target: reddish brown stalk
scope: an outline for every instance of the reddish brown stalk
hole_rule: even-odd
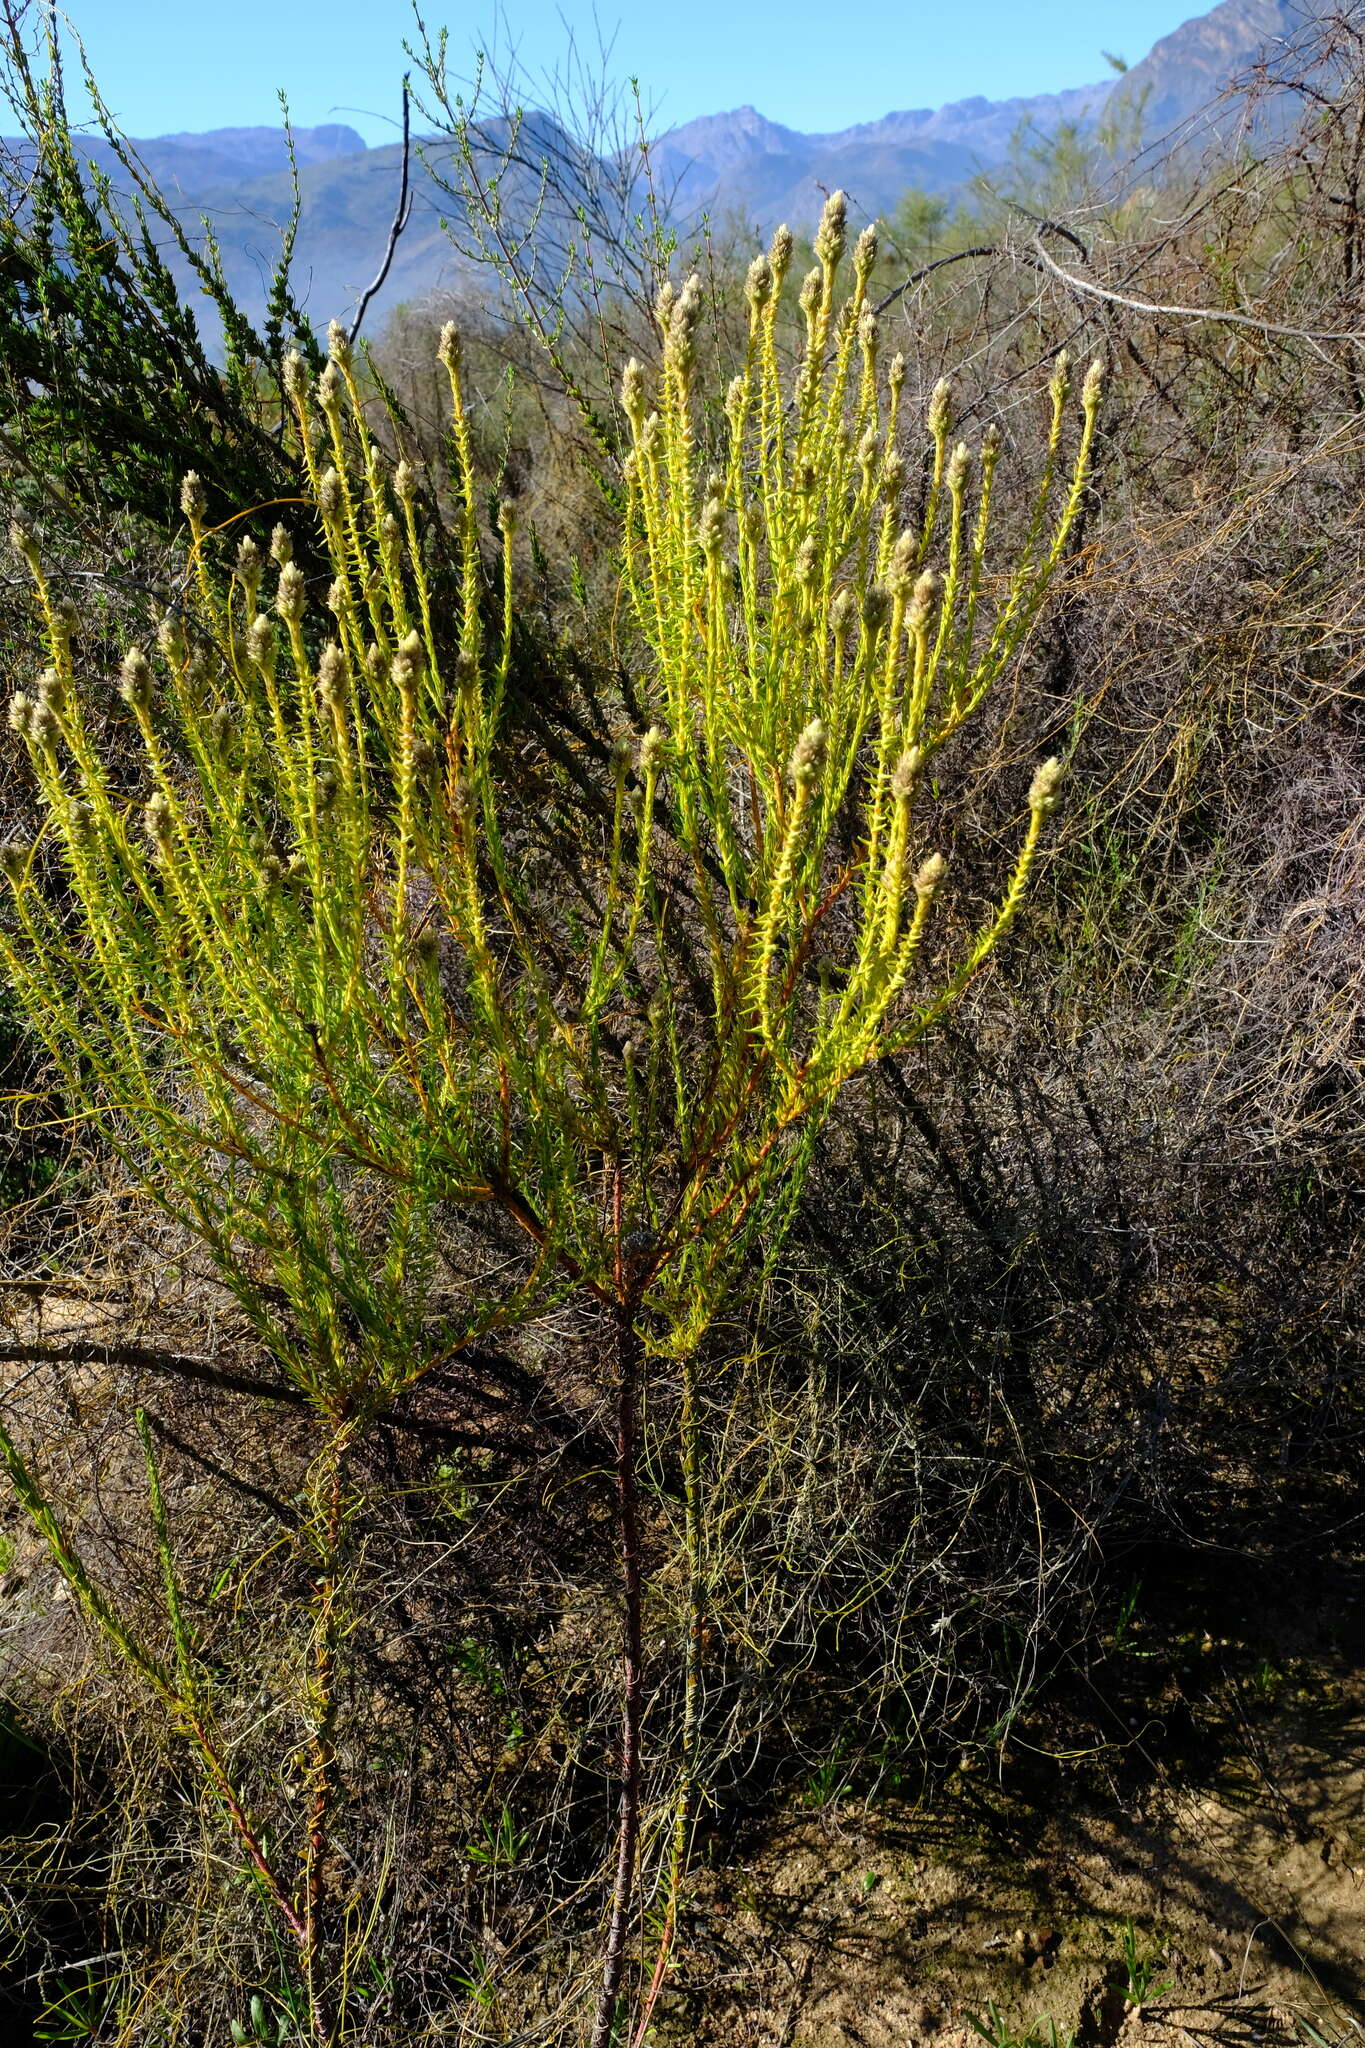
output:
[[[332,1445],[332,1470],[323,1543],[323,1569],[315,1588],[317,1611],[312,1689],[316,1712],[311,1768],[314,1788],[304,1848],[302,1934],[303,1966],[313,2030],[319,2042],[330,2043],[336,2028],[327,2016],[325,1993],[318,1982],[323,1955],[323,1870],[333,1789],[335,1754],[333,1743],[337,1561],[340,1547],[344,1493],[343,1481],[344,1439]]]
[[[676,1926],[675,1905],[670,1905],[661,1939],[654,1972],[633,2039],[633,2048],[644,2048],[645,2039],[652,2013],[662,1987]]]
[[[291,1933],[302,1948],[305,1938],[305,1924],[291,1904],[267,1858],[254,1829],[231,1783],[213,1738],[200,1716],[194,1712],[187,1712],[186,1719],[207,1771],[249,1860],[260,1879],[271,1901]]]
[[[856,867],[850,865],[830,888],[819,906],[809,918],[799,944],[794,950],[779,995],[779,1005],[785,1007],[794,993],[797,979],[807,958],[818,927],[853,881],[857,872]]]
[[[617,1864],[600,1985],[591,2038],[591,2048],[610,2048],[632,1920],[632,1897],[636,1886],[641,1812],[641,1722],[643,1687],[642,1588],[637,1472],[637,1431],[641,1346],[635,1327],[636,1294],[622,1236],[622,1187],[619,1166],[614,1177],[613,1202],[619,1299],[614,1306],[613,1348],[617,1398],[616,1467],[619,1536],[624,1607],[623,1636],[621,1783]]]
[[[542,1249],[548,1249],[548,1234],[544,1225],[518,1191],[495,1176],[490,1182],[490,1197],[498,1203],[509,1217]],[[592,1279],[569,1253],[559,1249],[554,1253],[557,1261],[569,1278],[606,1305],[614,1300],[611,1289]]]

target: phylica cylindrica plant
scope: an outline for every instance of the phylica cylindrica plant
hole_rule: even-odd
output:
[[[203,1243],[260,1337],[314,1408],[335,1507],[348,1445],[397,1394],[477,1338],[574,1294],[611,1313],[627,1619],[626,1754],[634,1759],[636,1822],[623,1825],[597,2032],[610,2028],[633,1892],[638,1823],[640,1583],[632,1469],[641,1332],[684,1359],[683,1443],[693,1606],[701,1547],[694,1378],[697,1343],[740,1262],[790,1222],[814,1134],[852,1075],[929,1031],[1007,931],[1021,902],[1061,770],[1047,761],[1022,793],[1019,840],[990,915],[926,976],[926,932],[951,878],[922,814],[935,760],[1015,662],[1066,554],[1085,486],[1100,396],[1098,366],[1085,379],[1075,457],[1061,462],[1070,378],[1059,360],[1036,491],[1012,558],[986,572],[998,439],[952,446],[950,392],[931,400],[923,518],[905,526],[904,361],[886,361],[867,296],[875,239],[861,235],[841,300],[846,210],[839,194],[827,206],[801,296],[805,350],[789,386],[780,369],[776,312],[793,245],[784,229],[750,269],[748,348],[726,396],[727,447],[712,469],[697,432],[698,280],[661,293],[658,377],[628,363],[621,398],[630,434],[620,560],[646,721],[607,749],[595,824],[560,854],[588,916],[566,947],[550,850],[528,866],[528,800],[515,749],[500,745],[513,664],[515,508],[500,511],[501,591],[488,588],[456,331],[441,336],[452,401],[454,613],[438,615],[423,545],[420,478],[379,451],[341,330],[315,384],[294,358],[285,380],[325,576],[310,588],[281,527],[266,558],[249,539],[223,578],[197,479],[183,485],[192,569],[183,606],[163,619],[154,650],[129,649],[112,706],[79,677],[74,612],[51,593],[32,540],[15,534],[44,612],[49,665],[10,704],[43,807],[38,842],[5,847],[0,959],[76,1110],[96,1123],[148,1192]],[[694,1769],[697,1628],[690,1628],[674,1882]],[[276,1900],[316,1966],[315,1904]],[[86,1584],[55,1521],[57,1563]],[[85,1605],[117,1643],[107,1601]]]
[[[27,856],[8,853],[15,916],[0,942],[12,978],[76,1095],[148,1161],[157,1186],[210,1242],[262,1321],[234,1245],[268,1249],[293,1316],[268,1334],[323,1404],[384,1397],[427,1362],[416,1319],[435,1205],[494,1203],[530,1238],[530,1264],[511,1294],[472,1292],[469,1333],[568,1271],[615,1295],[620,1261],[600,1195],[605,1160],[626,1171],[625,1224],[652,1231],[646,1285],[656,1286],[700,1235],[712,1257],[755,1205],[770,1151],[859,1069],[926,1030],[998,942],[1018,908],[1057,780],[1049,764],[1028,789],[1019,849],[994,913],[929,989],[916,976],[945,867],[916,822],[935,759],[1014,660],[1066,552],[1087,474],[1101,378],[1087,375],[1075,461],[1058,481],[1069,375],[1058,363],[1046,451],[1024,545],[984,591],[997,437],[951,446],[950,393],[940,386],[928,410],[929,478],[921,523],[902,525],[904,361],[885,362],[866,292],[875,252],[871,230],[857,240],[847,296],[835,295],[846,236],[841,195],[827,205],[801,295],[806,348],[789,390],[778,366],[776,306],[793,245],[784,230],[749,271],[749,346],[727,396],[728,456],[708,471],[694,423],[698,280],[660,297],[662,357],[652,409],[640,365],[627,364],[621,396],[630,432],[622,555],[655,723],[613,755],[597,920],[569,986],[537,938],[538,907],[503,852],[519,797],[495,761],[511,651],[513,516],[503,512],[503,630],[490,647],[457,335],[442,337],[453,402],[459,618],[434,621],[411,467],[389,469],[370,435],[344,337],[312,391],[297,361],[287,378],[331,580],[323,620],[280,531],[269,564],[246,542],[227,591],[211,571],[202,492],[191,477],[182,494],[196,575],[193,604],[125,662],[121,695],[144,760],[145,793],[132,804],[100,753],[73,662],[71,613],[52,601],[31,543],[21,538],[46,608],[50,666],[10,712],[27,744],[78,926],[34,885]],[[705,950],[711,1002],[686,1001],[670,934],[684,917]],[[387,1191],[359,1230],[354,1191],[372,1180]],[[353,1298],[348,1319],[322,1306],[339,1287]],[[277,1232],[271,1203],[296,1211]]]

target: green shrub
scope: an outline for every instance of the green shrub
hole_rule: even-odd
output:
[[[695,428],[696,278],[661,297],[662,370],[654,409],[634,361],[622,386],[631,435],[620,546],[645,730],[622,729],[601,785],[597,838],[539,833],[501,739],[516,616],[512,505],[502,507],[502,566],[489,604],[456,331],[442,337],[458,462],[456,656],[437,633],[414,469],[389,466],[369,433],[350,349],[338,329],[322,375],[285,364],[292,434],[332,579],[320,608],[282,527],[267,564],[248,540],[227,586],[215,574],[202,484],[185,478],[192,594],[162,621],[156,656],[130,648],[115,703],[80,675],[78,622],[22,528],[13,537],[39,591],[51,665],[9,707],[40,793],[41,832],[3,852],[11,908],[0,956],[67,1094],[149,1195],[199,1244],[313,1414],[317,1444],[304,1517],[312,1585],[297,1621],[310,1647],[301,1880],[257,1826],[229,1758],[178,1575],[151,1435],[143,1432],[172,1646],[161,1652],[96,1582],[9,1434],[0,1443],[21,1494],[88,1612],[190,1736],[245,1857],[293,1945],[314,2038],[337,2037],[350,1969],[323,1884],[336,1745],[351,1463],[360,1438],[404,1393],[480,1340],[584,1303],[610,1333],[597,1370],[613,1403],[624,1626],[621,1813],[594,2042],[608,2039],[622,1985],[642,1846],[643,1575],[639,1480],[644,1348],[682,1360],[687,1571],[694,1588],[671,1825],[643,1837],[677,1892],[692,1807],[700,1646],[695,1595],[705,1538],[695,1379],[701,1337],[748,1261],[772,1258],[794,1210],[815,1134],[851,1078],[932,1030],[1016,918],[1061,771],[1045,762],[1025,791],[1017,844],[985,918],[929,946],[946,867],[933,842],[932,765],[1014,664],[1066,553],[1083,495],[1101,388],[1098,366],[1086,378],[1076,453],[1062,458],[1070,381],[1063,361],[1052,378],[1050,430],[1022,542],[1002,569],[987,564],[996,441],[953,447],[947,387],[929,409],[929,488],[920,518],[905,527],[897,434],[905,365],[885,363],[865,295],[876,247],[863,235],[846,296],[836,292],[846,230],[841,194],[827,207],[801,297],[807,347],[790,391],[777,361],[774,312],[793,246],[784,230],[750,272],[748,353],[729,391],[726,466],[708,474]]]

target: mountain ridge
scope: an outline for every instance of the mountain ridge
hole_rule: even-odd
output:
[[[840,186],[850,193],[856,217],[889,213],[905,189],[918,186],[951,199],[975,175],[1004,163],[1020,131],[1046,135],[1070,125],[1085,131],[1123,99],[1141,107],[1147,133],[1173,130],[1205,110],[1232,77],[1265,56],[1271,67],[1320,0],[1221,0],[1218,6],[1179,25],[1121,78],[1000,102],[972,95],[941,107],[900,109],[842,130],[808,134],[772,120],[752,105],[697,117],[659,135],[651,145],[656,188],[677,221],[709,214],[765,233],[784,218],[797,230],[812,224],[827,192]],[[207,215],[220,248],[229,283],[248,317],[260,319],[268,286],[273,226],[287,221],[294,196],[288,141],[275,129],[241,128],[166,135],[131,144],[196,238]],[[319,324],[352,308],[377,268],[387,242],[399,180],[401,145],[367,147],[355,130],[333,122],[292,133],[301,205],[295,274],[310,314]],[[467,275],[441,223],[455,210],[449,193],[415,165],[412,215],[371,319],[408,299],[459,287]],[[539,113],[523,129],[523,156],[534,155],[537,129],[548,154],[563,133]],[[99,169],[118,173],[110,145],[95,140],[86,152]],[[548,263],[553,233],[573,234],[571,207],[561,222],[543,221]],[[437,138],[421,144],[429,164],[449,155],[451,142]],[[522,177],[528,219],[536,182],[533,170]],[[170,251],[178,277],[186,266]]]

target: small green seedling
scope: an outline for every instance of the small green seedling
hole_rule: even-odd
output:
[[[233,2048],[284,2048],[284,2042],[303,2039],[303,2014],[299,1997],[286,1982],[280,1982],[263,1997],[261,1991],[253,1991],[246,2025],[237,2019],[226,2021]]]
[[[99,1974],[88,1964],[62,1982],[34,2022],[33,2037],[35,2042],[50,2044],[94,2043],[101,2038],[106,2021],[110,2018],[117,1998],[117,1979]]]
[[[467,1971],[456,1971],[453,1980],[456,1987],[470,2000],[485,2012],[493,2006],[496,1996],[496,1986],[493,1966],[490,1960],[476,1953]]]
[[[990,2048],[1075,2048],[1075,2030],[1060,2031],[1052,2015],[1041,2015],[1021,2028],[1005,2018],[994,2001],[987,2001],[984,2017],[969,2013],[964,2015],[968,2025]]]
[[[253,2044],[264,2044],[264,2048],[282,2048],[296,2022],[295,2016],[289,2008],[289,2003],[277,2014],[268,2008],[264,1997],[259,1992],[253,1994],[249,2006],[249,2023],[245,2025],[236,2019],[229,2021],[229,2031],[234,2048],[253,2048]]]
[[[1166,1965],[1166,1958],[1160,1946],[1153,1948],[1141,1943],[1132,1917],[1125,1921],[1121,1935],[1122,1957],[1126,1973],[1125,1995],[1130,2005],[1136,2007],[1154,2001],[1172,1988],[1170,1980],[1160,1978],[1159,1974]]]
[[[851,1783],[844,1766],[844,1745],[840,1742],[830,1756],[820,1763],[813,1772],[801,1797],[805,1805],[822,1810],[834,1805],[850,1791]]]
[[[518,1862],[528,1839],[528,1831],[517,1829],[509,1808],[504,1803],[496,1823],[484,1818],[482,1824],[483,1842],[466,1844],[465,1853],[470,1861],[493,1867],[512,1867]]]

